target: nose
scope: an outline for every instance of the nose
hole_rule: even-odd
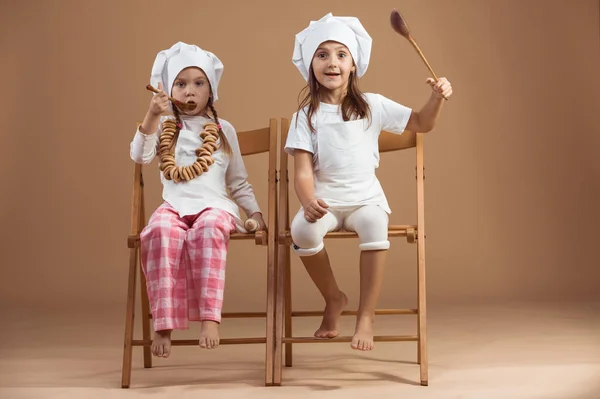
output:
[[[185,95],[188,96],[194,95],[195,91],[193,85],[186,85],[185,91]]]

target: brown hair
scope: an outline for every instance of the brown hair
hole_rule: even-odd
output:
[[[352,119],[360,119],[367,118],[370,122],[371,114],[370,107],[363,94],[358,87],[358,78],[354,72],[350,72],[346,93],[341,104],[342,116],[344,121],[348,121]],[[312,123],[312,117],[318,108],[320,103],[319,92],[319,84],[315,76],[311,65],[309,72],[309,78],[306,86],[299,93],[298,99],[305,93],[303,99],[299,103],[298,112],[308,105],[308,109],[306,113],[308,125],[312,133],[316,132]],[[296,118],[296,125],[298,121]]]
[[[219,121],[216,109],[215,110],[212,100],[211,96],[208,101],[207,106],[210,110],[214,121],[218,126],[219,136],[221,143],[220,147],[225,154],[230,155],[232,154],[232,150],[231,146],[226,137],[223,131]],[[175,136],[177,138],[179,134],[180,127],[182,124],[180,117],[179,111],[176,106],[173,106],[173,114],[176,120],[177,126]],[[175,145],[176,139],[173,139],[173,145]]]

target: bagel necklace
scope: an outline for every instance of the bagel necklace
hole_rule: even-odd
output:
[[[214,162],[212,155],[218,149],[217,140],[219,137],[219,126],[213,122],[209,122],[204,125],[204,131],[199,134],[203,141],[202,146],[195,150],[197,158],[191,165],[185,166],[178,166],[175,161],[175,146],[182,124],[170,119],[162,122],[162,132],[159,139],[159,155],[160,163],[159,168],[163,173],[167,180],[173,180],[174,182],[189,181],[205,173]]]

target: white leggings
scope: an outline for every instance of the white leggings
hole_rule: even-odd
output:
[[[367,205],[348,208],[341,210],[328,208],[326,214],[320,219],[313,223],[307,221],[304,216],[304,210],[301,208],[294,218],[291,225],[292,247],[295,253],[301,256],[313,256],[324,248],[323,238],[328,232],[340,230],[353,231],[358,234],[360,242],[359,249],[363,251],[372,250],[385,250],[389,248],[390,244],[388,240],[388,226],[389,218],[387,213],[380,207],[376,205]]]

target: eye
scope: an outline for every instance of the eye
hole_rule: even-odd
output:
[[[183,87],[186,85],[182,82],[176,82],[175,86],[176,85],[178,87]]]
[[[202,80],[198,81],[196,83],[197,86],[202,86],[204,85],[204,81]]]
[[[324,58],[328,55],[327,54],[322,52],[323,53],[318,53],[317,56],[319,58]]]
[[[347,55],[347,54],[343,52],[341,53],[340,53],[337,55],[341,58],[345,58]]]

